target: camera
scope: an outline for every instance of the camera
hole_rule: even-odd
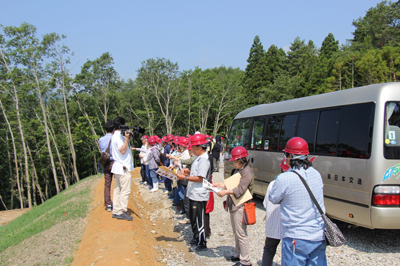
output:
[[[126,125],[121,125],[120,127],[121,131],[121,135],[125,136],[126,132],[128,131],[132,138],[138,138],[140,134],[144,133],[145,131],[145,129],[141,127],[130,127]],[[130,133],[129,130],[132,130]]]

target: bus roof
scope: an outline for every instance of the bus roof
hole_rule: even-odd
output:
[[[278,102],[274,103],[257,105],[244,110],[237,115],[235,119],[279,113],[287,113],[302,110],[307,110],[352,104],[368,102],[376,102],[384,95],[388,97],[387,93],[392,93],[395,91],[400,93],[400,83],[393,82],[391,83],[386,83],[376,84],[360,87],[327,93],[305,97]]]

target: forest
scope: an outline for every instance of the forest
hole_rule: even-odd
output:
[[[100,151],[98,139],[105,134],[104,123],[122,115],[130,126],[144,126],[147,135],[181,135],[192,134],[197,130],[204,134],[225,136],[232,120],[238,112],[252,106],[383,82],[397,82],[400,71],[400,2],[382,1],[367,11],[365,16],[353,20],[353,38],[340,45],[332,33],[328,34],[319,48],[311,41],[295,37],[288,51],[273,45],[265,51],[259,36],[255,37],[250,49],[246,70],[223,66],[207,69],[180,70],[178,63],[164,58],[150,58],[142,62],[135,79],[123,80],[114,68],[113,56],[106,51],[96,59],[86,61],[77,75],[71,75],[72,51],[63,44],[66,36],[52,32],[38,38],[36,26],[26,23],[16,26],[0,26],[0,134],[0,194],[0,210],[33,207],[54,196],[85,177],[103,171],[98,162]],[[132,145],[139,145],[140,140],[133,140]]]

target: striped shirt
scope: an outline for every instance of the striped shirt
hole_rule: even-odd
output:
[[[289,169],[289,171],[281,174],[276,178],[275,183],[270,192],[269,199],[272,203],[281,205],[281,219],[284,228],[282,238],[294,238],[312,241],[320,241],[324,240],[324,230],[325,226],[322,218],[318,210],[314,204],[308,192],[299,177],[294,173],[292,173],[293,169]],[[310,167],[306,170],[302,169],[296,171],[304,178],[322,209],[325,213],[323,194],[323,182],[320,173],[312,167]]]
[[[268,186],[266,194],[264,198],[263,204],[266,209],[266,210],[265,233],[266,237],[276,239],[282,239],[283,227],[280,216],[280,205],[271,203],[268,199],[271,190],[275,181],[272,181]]]

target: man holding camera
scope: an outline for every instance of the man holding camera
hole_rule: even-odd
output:
[[[130,173],[133,169],[133,157],[129,145],[129,141],[131,136],[129,131],[125,131],[124,135],[121,134],[121,126],[125,125],[125,119],[121,117],[116,117],[113,122],[115,130],[112,139],[112,156],[114,160],[114,163],[111,170],[115,177],[115,186],[113,194],[113,213],[112,217],[115,218],[122,219],[130,221],[134,218],[127,213],[128,202],[131,189],[131,175]]]

